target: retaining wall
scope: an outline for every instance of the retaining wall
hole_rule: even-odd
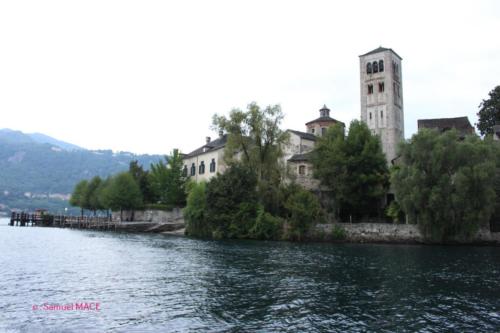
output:
[[[409,224],[365,223],[341,223],[337,224],[319,224],[314,227],[312,231],[312,235],[322,235],[327,239],[331,237],[334,226],[337,225],[345,231],[345,240],[349,242],[376,242],[399,243],[421,243],[425,242],[417,226]],[[481,229],[473,240],[465,243],[495,243],[500,244],[500,233],[495,232],[491,232],[487,229]],[[457,243],[461,243],[459,240]]]

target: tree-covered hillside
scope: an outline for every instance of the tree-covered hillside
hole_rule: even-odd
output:
[[[18,131],[0,130],[0,211],[4,205],[10,208],[32,208],[31,202],[35,198],[39,199],[49,195],[59,194],[68,195],[78,181],[97,175],[104,178],[108,176],[128,169],[130,161],[136,160],[146,168],[162,159],[161,155],[137,155],[124,152],[114,153],[110,150],[93,151],[81,149],[68,150],[72,145],[63,142],[59,145],[44,143]],[[38,206],[44,202],[36,204],[38,208],[46,208]],[[53,143],[61,142],[53,139]],[[9,210],[4,206],[2,210]],[[63,206],[68,206],[64,201]],[[11,206],[15,201],[15,207]]]

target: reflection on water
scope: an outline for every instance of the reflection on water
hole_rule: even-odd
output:
[[[317,331],[339,332],[350,331],[457,331],[500,331],[500,247],[458,247],[340,244],[301,244],[282,242],[233,241],[204,241],[170,236],[7,226],[3,219],[0,226],[0,298],[1,302],[0,332],[55,332],[108,331],[112,332],[255,331],[285,331],[294,332]],[[45,303],[53,305],[99,303],[100,310],[47,310]]]

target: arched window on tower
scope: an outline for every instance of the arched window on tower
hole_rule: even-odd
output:
[[[374,61],[372,66],[373,68],[373,73],[378,73],[378,65],[377,61]]]
[[[383,60],[379,60],[378,65],[379,72],[383,72],[384,70],[384,64]]]
[[[373,84],[368,84],[367,88],[368,86],[368,94],[373,94]]]
[[[367,62],[366,68],[367,74],[371,74],[372,72],[372,66],[370,62],[368,64]]]

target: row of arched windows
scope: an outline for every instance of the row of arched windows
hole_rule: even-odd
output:
[[[198,174],[204,174],[205,172],[205,165],[204,161],[201,161],[199,166],[198,167]],[[210,173],[214,173],[216,170],[216,164],[215,159],[212,159],[209,168]],[[195,163],[191,163],[190,171],[189,175],[193,177],[196,173],[196,168]],[[183,175],[186,177],[188,174],[188,170],[187,165],[184,165],[183,171]]]
[[[385,71],[384,70],[384,61],[382,60],[370,62],[369,61],[366,65],[366,72],[369,74],[381,72]]]

